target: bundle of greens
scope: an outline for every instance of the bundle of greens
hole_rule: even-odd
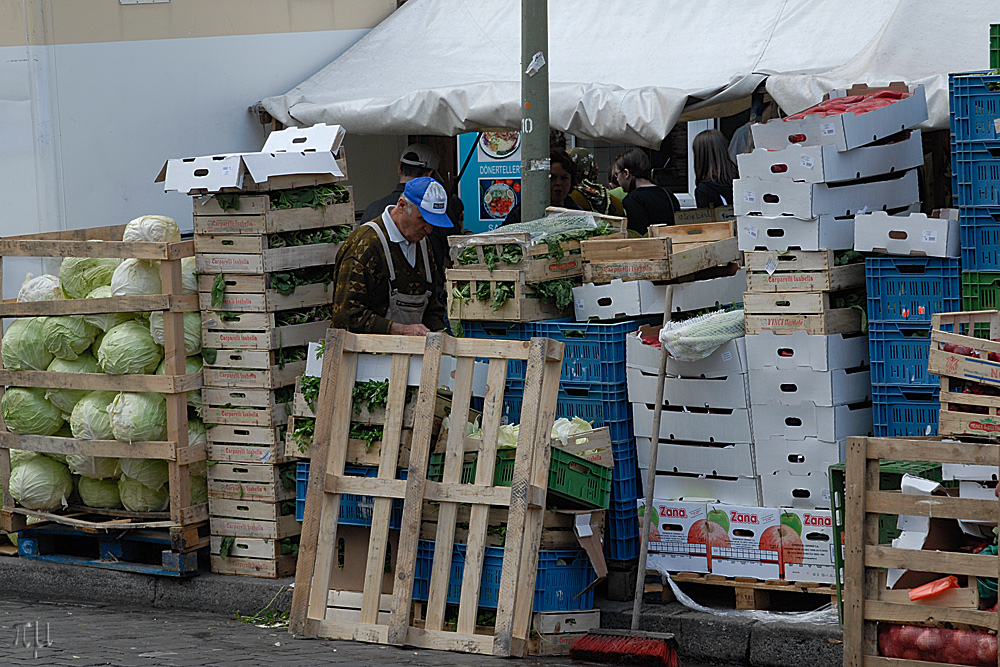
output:
[[[297,444],[299,451],[306,452],[312,443],[315,430],[315,419],[309,418],[296,418],[291,436]]]
[[[316,408],[316,403],[320,390],[321,378],[317,376],[307,376],[305,375],[301,377],[300,383],[303,396],[310,408],[315,412]]]
[[[524,256],[522,247],[517,243],[504,244],[500,250],[496,245],[482,245],[483,264],[492,272],[501,261],[507,265],[513,265],[521,262]],[[458,254],[457,261],[458,265],[474,265],[480,263],[476,250],[476,246],[468,246]]]
[[[343,186],[335,184],[324,185],[271,192],[271,209],[276,210],[283,210],[299,208],[319,208],[348,202],[350,198],[349,190]]]
[[[273,289],[285,296],[291,295],[299,285],[322,284],[327,288],[335,279],[335,271],[333,265],[310,267],[288,271],[267,274],[267,289]]]
[[[282,248],[320,244],[340,243],[346,240],[352,231],[350,226],[346,225],[326,228],[292,231],[273,234],[268,237],[268,249]]]
[[[329,304],[315,307],[281,311],[275,314],[275,326],[285,326],[327,320],[332,319],[332,305]]]
[[[564,310],[573,304],[573,295],[572,290],[574,286],[573,280],[565,278],[533,284],[536,296],[544,302],[550,303],[560,310]]]
[[[366,449],[370,448],[374,443],[380,441],[383,436],[383,426],[379,425],[372,425],[352,422],[349,433],[349,439],[362,440],[366,442]]]
[[[563,258],[565,253],[561,245],[563,242],[575,240],[582,240],[599,236],[608,235],[615,233],[615,229],[605,222],[601,222],[596,228],[575,230],[549,236],[544,239],[548,249],[547,257],[552,259],[559,260]]]

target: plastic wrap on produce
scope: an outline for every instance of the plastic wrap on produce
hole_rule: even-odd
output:
[[[676,322],[670,321],[660,331],[660,342],[672,357],[681,361],[698,361],[711,355],[714,351],[727,342],[745,335],[744,313],[742,309],[719,311]]]
[[[467,248],[487,244],[511,244],[518,245],[525,249],[530,246],[542,244],[555,236],[572,235],[582,232],[581,237],[591,236],[594,231],[607,228],[609,224],[590,212],[561,212],[539,219],[502,226],[498,229],[464,237],[450,249],[453,260],[457,260],[460,252]],[[525,243],[522,237],[515,235],[529,233],[531,243]]]
[[[762,622],[782,622],[823,624],[834,625],[839,623],[837,611],[833,604],[828,604],[814,611],[802,612],[777,612],[762,610],[740,610],[711,608],[700,605],[682,591],[670,576],[666,576],[665,578],[678,602],[684,606],[695,611],[732,618],[744,618]]]

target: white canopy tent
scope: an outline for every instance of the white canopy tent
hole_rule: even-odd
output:
[[[549,5],[550,126],[580,136],[656,147],[677,121],[725,116],[746,108],[748,97],[762,81],[780,106],[790,114],[818,102],[827,91],[860,82],[877,85],[896,80],[925,85],[930,117],[924,128],[948,128],[948,73],[988,68],[990,23],[1000,23],[1000,6],[993,0],[968,0],[960,4],[935,0],[717,0],[627,0],[550,0]],[[321,122],[342,124],[350,134],[432,134],[450,136],[475,129],[520,127],[520,2],[516,0],[410,0],[340,57],[288,93],[262,101],[268,112],[285,124],[306,126]]]

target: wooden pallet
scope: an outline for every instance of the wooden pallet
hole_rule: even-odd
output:
[[[545,338],[528,342],[458,339],[435,333],[423,338],[355,335],[331,330],[326,340],[313,464],[326,474],[310,474],[290,628],[295,635],[341,639],[508,656],[525,654],[529,636],[548,467],[550,428],[554,420],[563,345]],[[353,384],[360,355],[367,353],[392,354],[387,422],[377,479],[344,476],[350,418],[351,394],[335,389]],[[457,357],[453,410],[464,415],[470,403],[475,359],[490,359],[476,483],[460,485],[464,432],[453,429],[447,445],[442,483],[426,481],[442,353]],[[374,496],[373,517],[360,615],[331,613],[327,606],[335,556],[340,492]],[[491,486],[501,417],[501,397],[509,358],[526,360],[527,369],[517,461],[511,488]],[[475,634],[489,507],[509,507],[496,629],[491,637]],[[412,592],[423,501],[441,502],[426,617],[421,628],[412,623]],[[461,600],[456,632],[445,631],[444,617],[458,503],[472,504]],[[422,356],[422,372],[407,480],[395,480],[402,412],[410,361],[411,356]],[[385,552],[393,500],[404,499],[390,609],[380,616]]]
[[[572,305],[561,311],[552,304],[543,301],[535,296],[534,288],[523,281],[521,272],[512,270],[500,269],[491,272],[486,269],[446,269],[449,318],[482,321],[528,322],[562,317],[571,312]],[[503,304],[501,308],[493,311],[492,302],[480,302],[475,295],[480,283],[489,283],[491,294],[496,290],[498,284],[503,283],[514,285],[514,295]],[[465,302],[455,297],[457,286],[465,283],[470,283],[471,301]]]
[[[276,313],[231,313],[211,311],[203,311],[202,316],[202,327],[203,347],[211,349],[274,350],[284,347],[299,347],[322,339],[330,325],[330,319],[300,324],[280,326],[275,324]]]
[[[225,289],[221,304],[214,304],[211,289],[213,280],[211,275],[207,274],[199,277],[199,304],[203,312],[214,309],[229,312],[254,312],[263,313],[317,306],[332,303],[333,293],[332,285],[319,283],[296,286],[293,292],[287,295],[266,287],[267,276],[261,275],[228,275],[224,277]]]
[[[643,239],[627,239],[622,241],[588,240],[583,242],[586,263],[584,269],[584,282],[607,283],[615,279],[627,281],[636,280],[676,280],[741,260],[737,241],[733,234],[733,223],[715,223],[711,225],[670,226],[661,231],[662,236]],[[717,233],[705,234],[704,242],[690,243],[676,243],[670,234],[680,235],[684,227],[699,228],[718,226]],[[720,238],[715,238],[723,233],[727,235]]]
[[[865,283],[865,267],[863,262],[841,266],[835,265],[835,252],[831,250],[812,252],[792,250],[780,253],[771,251],[749,251],[744,253],[748,276],[748,292],[824,292],[863,287]]]
[[[194,200],[193,228],[196,235],[236,234],[259,235],[349,225],[354,223],[353,187],[345,186],[351,193],[349,202],[318,208],[272,209],[270,194],[240,195],[237,202],[239,209],[225,211],[215,196],[211,196],[206,201]]]
[[[810,582],[794,582],[778,580],[768,581],[737,577],[724,577],[717,575],[683,572],[670,575],[675,582],[681,585],[692,584],[727,587],[734,591],[736,609],[751,610],[768,610],[773,608],[770,597],[771,593],[798,594],[804,597],[816,596],[817,606],[830,602],[831,597],[836,602],[837,591],[834,585]]]
[[[896,568],[929,574],[926,581],[947,575],[996,578],[999,570],[997,555],[906,549],[879,544],[879,514],[933,517],[939,519],[1000,519],[1000,501],[940,496],[905,495],[900,492],[880,490],[879,460],[888,459],[997,466],[1000,462],[1000,444],[947,441],[936,438],[901,439],[883,438],[849,438],[847,448],[846,472],[844,625],[844,664],[858,667],[895,665],[906,666],[939,664],[913,660],[879,658],[876,625],[881,622],[935,626],[979,627],[994,632],[1000,629],[1000,616],[994,612],[910,603],[906,600],[886,600],[879,576],[879,568]]]
[[[163,311],[164,327],[165,375],[118,375],[0,370],[0,386],[53,388],[166,393],[167,439],[159,442],[88,441],[52,436],[21,436],[0,429],[0,485],[3,489],[3,507],[0,511],[0,530],[17,533],[27,527],[27,517],[37,517],[76,528],[99,527],[103,521],[56,512],[39,512],[18,506],[9,492],[10,465],[9,448],[47,453],[156,459],[168,461],[170,512],[153,520],[118,510],[90,510],[88,517],[110,517],[120,523],[118,531],[162,529],[175,554],[186,554],[198,548],[197,532],[208,521],[207,505],[191,503],[189,464],[205,460],[205,446],[188,444],[187,392],[201,390],[201,373],[186,375],[183,313],[198,311],[196,296],[183,294],[181,259],[195,255],[192,241],[165,243],[121,241],[124,225],[0,238],[0,273],[4,258],[25,257],[60,259],[67,256],[115,258],[126,257],[159,262],[163,294],[99,299],[73,299],[21,303],[9,301],[0,302],[0,318]]]
[[[208,469],[208,498],[276,502],[295,499],[294,471],[295,463],[289,463],[282,466],[259,464],[242,464],[227,462],[214,462]],[[291,484],[286,486],[281,476],[287,476],[290,468],[291,472]]]
[[[289,411],[293,410],[292,403],[279,401],[276,392],[281,390],[208,387],[202,387],[203,421],[208,424],[217,424],[251,426],[274,427],[286,424],[289,416]]]

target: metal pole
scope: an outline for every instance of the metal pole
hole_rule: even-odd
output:
[[[521,108],[522,116],[521,139],[521,220],[526,221],[541,218],[550,202],[549,174],[549,101],[547,0],[522,0],[521,41]]]

